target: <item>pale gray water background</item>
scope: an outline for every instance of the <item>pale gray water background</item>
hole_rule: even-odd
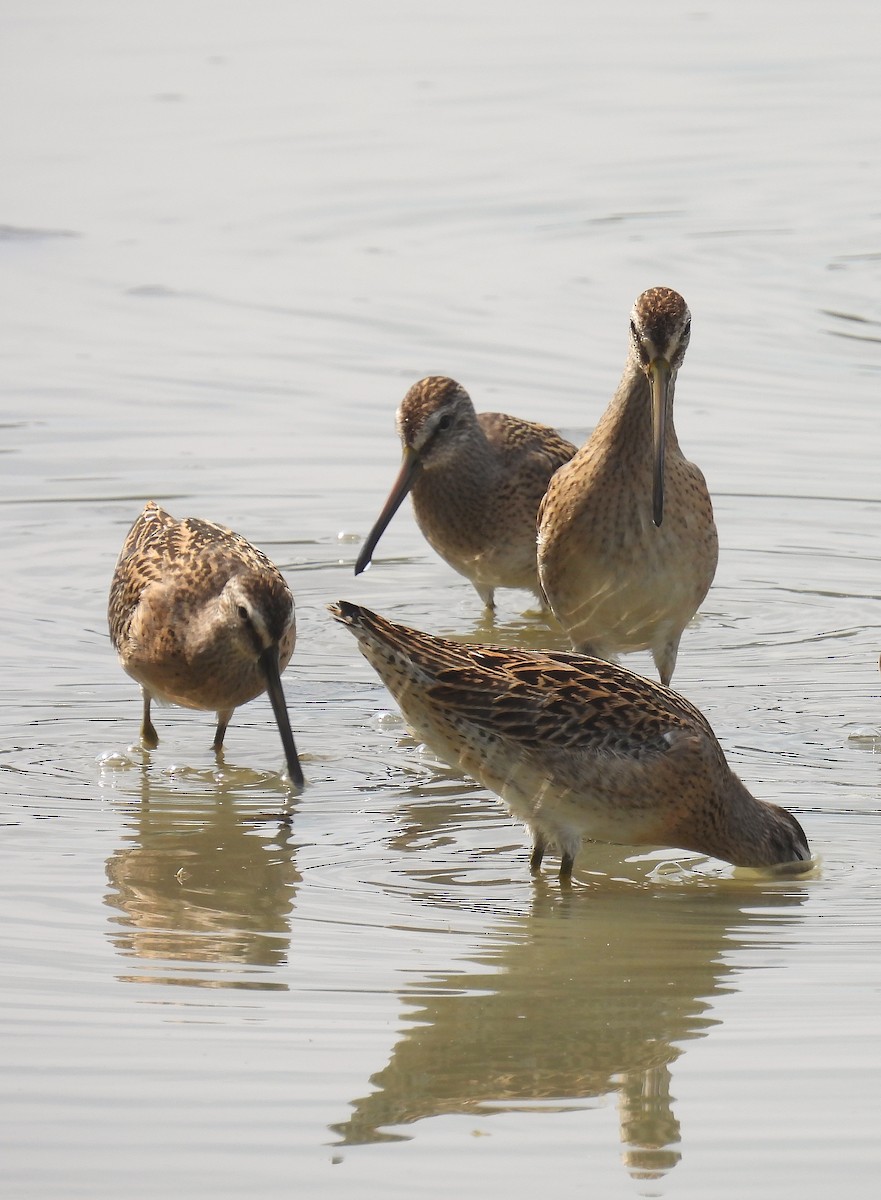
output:
[[[0,1192],[11,1197],[532,1197],[545,1191],[592,1197],[876,1196],[879,1179],[881,940],[879,725],[881,596],[878,392],[881,375],[881,23],[876,4],[518,3],[130,4],[8,1],[0,11],[2,372],[2,743],[0,747]],[[431,553],[402,509],[365,578],[350,567],[398,466],[392,413],[408,385],[431,371],[460,378],[477,403],[556,424],[580,441],[605,405],[623,367],[629,307],[641,289],[660,282],[681,289],[694,312],[693,337],[677,393],[677,429],[714,491],[722,550],[717,580],[681,651],[675,685],[708,712],[736,768],[759,795],[795,810],[823,863],[805,882],[762,880],[686,854],[585,851],[572,895],[528,876],[526,836],[491,796],[442,767],[406,737],[386,694],[324,605],[343,596],[436,632],[479,636],[479,599]],[[104,613],[109,576],[126,529],[146,499],[232,525],[276,557],[297,593],[300,643],[284,682],[309,785],[282,827],[281,748],[265,698],[237,713],[218,769],[209,714],[159,710],[160,749],[136,748],[140,701],[109,647]],[[531,646],[554,640],[522,594],[502,594],[497,638]]]

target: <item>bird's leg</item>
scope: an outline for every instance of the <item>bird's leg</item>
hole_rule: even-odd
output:
[[[215,737],[212,747],[217,754],[222,751],[225,733],[233,713],[235,709],[232,708],[217,712],[217,725]]]
[[[616,655],[600,644],[592,643],[588,641],[577,643],[573,642],[573,648],[576,653],[599,659],[608,662],[617,663],[618,659]]]
[[[546,847],[544,840],[540,837],[536,837],[530,859],[530,871],[534,874],[538,874],[540,870]]]
[[[660,644],[652,647],[652,656],[659,674],[661,683],[665,686],[669,686],[675,668],[682,631],[679,631]]]
[[[150,694],[146,689],[142,687],[143,705],[143,711],[141,728],[140,733],[141,739],[145,747],[149,749],[154,749],[158,746],[159,738],[150,716],[151,698]]]
[[[488,616],[492,617],[495,613],[494,588],[474,583],[474,586],[478,593],[486,608]]]
[[[567,852],[563,852],[561,859],[561,863],[559,877],[561,885],[566,886],[571,883],[571,877],[574,864],[574,856]]]

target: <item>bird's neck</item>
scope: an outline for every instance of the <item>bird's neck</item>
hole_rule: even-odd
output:
[[[650,462],[653,442],[651,388],[647,376],[635,359],[630,357],[616,392],[596,428],[595,437],[614,445],[621,457],[645,459]],[[670,377],[665,415],[666,429],[666,456],[680,452],[673,420],[673,403],[677,371],[673,370]]]
[[[788,859],[780,850],[781,843],[789,846],[791,838],[786,816],[779,808],[753,796],[739,778],[725,766],[726,779],[718,784],[725,800],[716,813],[716,819],[712,824],[701,828],[699,837],[689,845],[687,838],[682,842],[683,846],[741,866],[752,867],[767,867]]]
[[[499,468],[483,430],[478,426],[469,432],[468,438],[461,441],[443,463],[419,471],[414,482],[412,493],[418,508],[419,501],[456,506],[469,506],[479,501],[486,492],[494,487]]]

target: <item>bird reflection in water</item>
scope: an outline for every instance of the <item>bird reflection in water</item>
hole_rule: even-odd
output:
[[[139,771],[140,799],[133,811],[128,844],[115,851],[107,861],[107,875],[111,888],[104,901],[118,912],[111,938],[119,954],[152,963],[149,972],[122,975],[125,981],[180,984],[204,987],[231,987],[286,990],[273,969],[287,960],[290,946],[290,921],[301,876],[296,868],[289,816],[256,811],[253,802],[243,804],[247,782],[271,787],[271,780],[244,769],[227,769],[227,783],[217,783],[215,772],[187,771],[185,790],[176,790],[174,781],[151,781],[146,770]]]
[[[494,1114],[528,1109],[543,1112],[577,1111],[617,1094],[623,1162],[634,1179],[660,1178],[680,1161],[682,1140],[671,1093],[671,1068],[689,1040],[706,1036],[721,1019],[711,1013],[713,998],[736,986],[737,946],[755,937],[765,942],[770,921],[778,938],[786,921],[795,921],[806,890],[800,883],[744,885],[736,879],[639,884],[609,877],[592,889],[565,896],[539,885],[529,915],[503,919],[487,940],[493,948],[463,969],[402,992],[409,1025],[386,1066],[371,1078],[375,1091],[354,1102],[350,1118],[332,1129],[344,1145],[406,1139],[402,1127],[440,1115],[473,1114],[488,1120]]]

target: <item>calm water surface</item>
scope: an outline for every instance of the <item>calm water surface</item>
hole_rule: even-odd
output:
[[[855,2],[804,19],[802,6],[645,4],[590,13],[582,3],[233,5],[11,2],[0,17],[4,111],[0,255],[5,337],[0,389],[2,596],[0,1181],[9,1197],[533,1196],[549,1186],[587,1196],[877,1195],[881,964],[878,387],[881,376],[881,180],[877,5]],[[675,685],[708,712],[735,767],[758,794],[795,810],[822,862],[808,880],[767,879],[687,854],[598,847],[582,854],[572,894],[527,873],[528,838],[493,797],[442,766],[409,737],[386,693],[324,606],[343,596],[438,633],[531,646],[557,644],[524,595],[503,593],[496,629],[486,627],[478,598],[432,554],[402,509],[367,576],[354,580],[351,564],[398,467],[392,413],[408,385],[431,371],[459,377],[478,404],[546,421],[583,440],[619,379],[633,297],[656,282],[681,289],[695,314],[692,342],[677,394],[677,429],[713,489],[723,552],[715,585],[682,646]],[[139,696],[110,651],[104,614],[109,577],[125,531],[146,498],[236,527],[279,561],[298,596],[299,644],[284,681],[309,787],[292,801],[280,775],[282,752],[265,697],[238,711],[217,764],[210,715],[160,709],[158,750],[138,748]]]

